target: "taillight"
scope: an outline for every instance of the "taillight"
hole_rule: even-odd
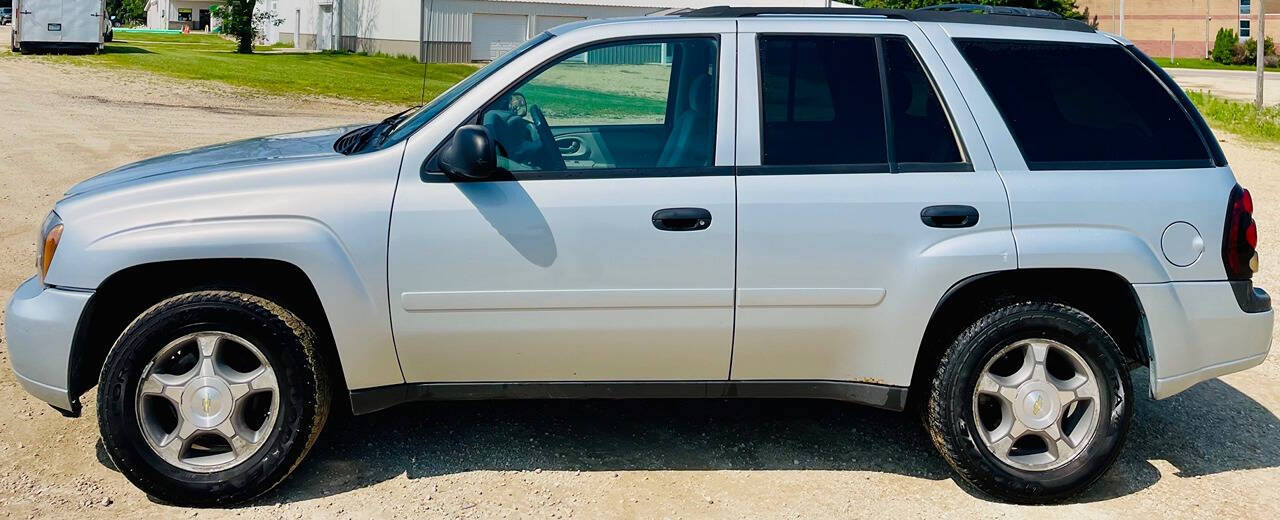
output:
[[[1233,280],[1250,279],[1258,269],[1257,244],[1257,231],[1256,224],[1252,217],[1253,207],[1252,197],[1248,191],[1237,184],[1232,190],[1229,198],[1222,244],[1222,257],[1228,278]]]

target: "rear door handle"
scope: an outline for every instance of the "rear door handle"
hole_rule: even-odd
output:
[[[695,231],[707,229],[711,225],[712,217],[708,210],[701,208],[668,208],[656,211],[652,217],[652,222],[655,228],[665,231]]]
[[[979,213],[975,207],[964,205],[938,205],[924,208],[919,216],[925,225],[938,228],[962,228],[975,226],[979,219]]]

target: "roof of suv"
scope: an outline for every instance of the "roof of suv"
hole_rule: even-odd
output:
[[[1060,30],[1093,33],[1097,30],[1082,21],[1046,16],[1030,9],[1025,12],[991,12],[981,13],[959,10],[951,11],[931,9],[910,10],[861,8],[855,9],[790,7],[738,7],[718,6],[680,12],[676,16],[703,18],[731,18],[781,16],[804,16],[901,19],[916,22],[959,23]]]
[[[650,23],[661,20],[672,21],[683,19],[722,19],[782,17],[801,17],[856,20],[877,19],[892,19],[916,22],[983,25],[995,27],[1004,27],[1067,31],[1078,33],[1099,33],[1093,27],[1081,21],[1061,18],[1051,13],[1043,13],[1033,10],[1022,12],[987,11],[981,12],[928,9],[907,10],[899,9],[850,8],[764,7],[739,7],[717,6],[698,9],[690,9],[659,15],[587,19],[558,26],[547,31],[554,35],[561,35],[583,28],[608,24],[641,22]],[[950,4],[946,7],[961,6],[968,4]]]

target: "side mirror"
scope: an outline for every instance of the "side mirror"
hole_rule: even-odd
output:
[[[439,159],[439,165],[442,171],[452,176],[457,176],[467,179],[477,180],[489,178],[497,172],[496,153],[487,129],[480,125],[461,126],[442,150]]]

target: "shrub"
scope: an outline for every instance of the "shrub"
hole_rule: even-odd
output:
[[[1222,28],[1217,33],[1211,56],[1213,61],[1224,64],[1229,64],[1234,63],[1234,54],[1235,48],[1238,44],[1238,39],[1234,30],[1227,28]]]
[[[1256,63],[1257,57],[1257,40],[1251,38],[1244,43],[1247,52],[1246,61],[1242,64],[1252,64]],[[1276,56],[1276,51],[1274,41],[1268,36],[1264,41],[1264,59],[1268,56]]]
[[[1239,65],[1248,63],[1249,52],[1245,44],[1237,43],[1233,48],[1230,61],[1226,62],[1228,64],[1232,64]]]

